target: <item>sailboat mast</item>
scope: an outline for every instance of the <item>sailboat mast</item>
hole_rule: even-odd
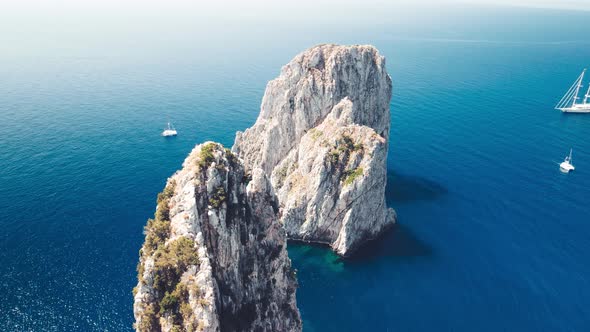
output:
[[[583,104],[587,104],[588,100],[590,97],[590,83],[587,85],[589,85],[588,89],[584,97]]]
[[[576,105],[576,100],[580,98],[578,98],[579,91],[582,86],[583,78],[586,71],[586,69],[584,69],[579,79],[575,92],[572,104],[572,108],[573,107]]]
[[[572,160],[572,147],[570,150],[569,159],[570,164]]]

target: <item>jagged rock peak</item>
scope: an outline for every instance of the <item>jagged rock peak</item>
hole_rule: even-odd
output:
[[[269,175],[272,170],[290,151],[307,131],[320,123],[342,99],[347,97],[353,102],[353,111],[351,115],[354,123],[370,127],[387,139],[389,134],[389,102],[391,98],[391,80],[385,69],[385,60],[373,46],[364,45],[344,46],[326,44],[313,47],[299,54],[282,69],[279,77],[269,82],[262,101],[260,114],[254,126],[242,133],[238,132],[233,150],[243,158],[247,168],[262,167]]]
[[[149,219],[145,229],[146,239],[141,251],[138,267],[138,284],[135,289],[134,303],[135,329],[141,331],[301,331],[301,322],[295,299],[296,281],[286,250],[286,238],[284,230],[277,221],[278,206],[270,184],[264,172],[259,169],[246,173],[241,162],[232,152],[213,141],[195,147],[183,164],[183,168],[170,178],[165,189],[158,197],[158,205],[154,219]]]
[[[242,158],[247,169],[261,168],[272,177],[272,182],[279,199],[281,221],[291,239],[329,244],[339,255],[348,255],[364,242],[377,236],[395,222],[395,212],[385,206],[386,165],[390,122],[389,104],[392,90],[391,80],[385,69],[385,60],[374,47],[365,45],[343,46],[330,44],[313,47],[298,55],[282,68],[279,77],[269,82],[264,95],[259,116],[255,124],[243,133],[237,133],[233,151]]]

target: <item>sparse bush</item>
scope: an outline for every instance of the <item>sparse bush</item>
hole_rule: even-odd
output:
[[[180,313],[182,318],[184,322],[190,321],[190,319],[193,313],[191,308],[188,302],[182,302],[180,306]]]
[[[160,317],[167,313],[171,315],[175,324],[182,328],[184,314],[181,310],[184,304],[188,302],[189,294],[187,286],[180,280],[182,275],[190,265],[199,265],[198,255],[194,245],[194,241],[186,237],[181,237],[160,248],[154,253],[154,266],[153,270],[154,278],[154,282],[153,286],[156,293],[156,299],[159,304],[159,310],[156,316]],[[185,306],[183,310],[187,309]]]
[[[228,148],[223,149],[225,150],[226,156],[230,164],[231,165],[235,165],[238,163],[238,159],[236,155]]]
[[[207,306],[209,305],[209,301],[204,298],[199,298],[197,301],[199,305],[204,306],[202,307]]]
[[[314,142],[318,140],[317,139],[323,135],[323,132],[315,128],[314,128],[310,130],[310,136]]]
[[[148,224],[145,228],[146,237],[144,247],[146,250],[146,254],[150,255],[152,253],[157,249],[159,245],[163,244],[169,235],[170,229],[170,221],[166,219],[167,220],[157,219],[149,219]]]
[[[136,327],[139,331],[160,331],[159,318],[165,313],[169,313],[173,319],[174,324],[173,328],[183,332],[182,322],[183,318],[180,309],[182,304],[188,302],[188,289],[179,279],[189,266],[199,264],[198,254],[193,240],[187,237],[181,237],[165,245],[170,235],[170,219],[169,210],[170,200],[173,195],[176,183],[171,181],[164,191],[158,195],[158,207],[154,219],[149,219],[145,228],[146,239],[143,247],[140,251],[140,257],[154,254],[154,266],[153,270],[154,282],[153,286],[156,293],[156,302],[159,306],[159,310],[152,304],[145,308],[140,322]],[[137,268],[139,281],[143,283],[144,264],[143,258]],[[134,296],[138,290],[134,289]]]
[[[174,180],[172,180],[164,189],[161,193],[158,194],[157,204],[164,200],[168,200],[173,196],[176,185],[176,181]]]
[[[189,286],[189,290],[193,295],[194,296],[199,296],[200,292],[200,288],[199,288],[198,284],[194,283],[191,283]]]
[[[343,175],[343,181],[344,185],[349,185],[353,183],[357,177],[363,175],[363,169],[359,167],[353,170],[349,170],[344,172]]]
[[[174,295],[180,299],[185,300],[189,299],[188,298],[188,290],[186,284],[182,283],[178,283],[173,293],[173,295]]]
[[[353,139],[350,136],[346,135],[342,135],[341,140],[340,138],[338,142],[339,150],[343,152],[348,152],[348,153],[359,150],[363,148],[363,145],[360,143],[354,143]]]
[[[166,311],[170,311],[177,307],[179,303],[179,301],[178,297],[173,294],[168,293],[167,291],[164,296],[160,302],[160,315],[162,314]]]
[[[169,237],[170,225],[170,218],[169,214],[170,210],[169,206],[171,197],[173,196],[176,185],[176,181],[170,181],[161,193],[158,194],[157,203],[157,208],[153,219],[148,219],[147,224],[144,228],[144,233],[146,237],[143,247],[140,251],[140,256],[146,255],[150,255]],[[141,282],[143,273],[140,273],[140,267],[138,267],[138,278]]]
[[[209,205],[214,208],[216,209],[220,207],[227,199],[227,194],[223,186],[218,186],[214,191],[209,199]]]
[[[186,237],[181,237],[167,245],[160,248],[156,251],[154,258],[154,289],[162,294],[173,291],[180,280],[180,277],[189,265],[199,265],[198,253],[194,247],[194,241]]]
[[[354,143],[353,139],[350,136],[346,135],[342,135],[342,137],[337,141],[339,151],[349,153],[355,151],[361,150],[364,148],[363,147],[362,143]]]
[[[347,135],[342,135],[337,141],[329,153],[328,160],[333,164],[337,163],[340,160],[346,161],[352,152],[359,151],[364,149],[363,143],[355,143],[351,137]]]
[[[139,319],[139,323],[135,326],[138,331],[142,332],[146,332],[161,331],[160,326],[156,314],[153,304],[149,304],[144,310],[140,320]]]
[[[338,150],[334,149],[330,151],[329,156],[329,161],[334,164],[338,162],[340,157],[340,153]]]
[[[341,146],[349,150],[352,150],[354,147],[354,143],[350,136],[346,135],[342,135],[341,140]]]
[[[201,147],[199,158],[199,159],[197,163],[200,168],[203,169],[207,168],[215,159],[214,152],[217,146],[217,144],[213,143],[208,143]]]
[[[167,311],[172,313],[174,315],[181,313],[180,309],[183,304],[187,304],[188,300],[188,292],[187,288],[185,284],[179,282],[176,286],[173,292],[166,292],[164,296],[160,302],[160,315]],[[190,305],[188,308],[190,309]]]

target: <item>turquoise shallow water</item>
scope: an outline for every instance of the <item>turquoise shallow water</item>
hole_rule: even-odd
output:
[[[165,47],[137,42],[111,49],[84,47],[34,54],[3,53],[0,69],[0,227],[0,331],[130,331],[133,320],[131,290],[135,284],[135,267],[145,221],[153,212],[156,194],[196,143],[212,139],[231,146],[235,131],[245,129],[255,121],[266,82],[296,53],[319,42],[374,43],[385,56],[394,85],[387,199],[399,214],[399,225],[380,240],[372,243],[351,259],[341,260],[323,248],[289,244],[289,252],[299,276],[298,301],[306,331],[587,331],[590,327],[590,269],[585,262],[590,250],[590,203],[590,116],[565,116],[551,109],[584,66],[590,66],[589,22],[583,13],[515,10],[488,11],[489,19],[468,13],[456,21],[453,15],[428,29],[419,24],[407,31],[394,24],[359,24],[352,27],[328,27],[294,31],[284,27],[272,35],[262,35],[265,25],[228,33],[223,41],[206,46],[189,35],[169,40]],[[575,173],[562,175],[556,167],[571,146],[574,150]],[[169,116],[181,135],[170,140],[157,136]]]

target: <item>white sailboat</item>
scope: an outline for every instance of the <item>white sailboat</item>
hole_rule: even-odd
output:
[[[586,70],[585,68],[582,73],[566,93],[555,107],[555,109],[559,110],[565,113],[590,113],[590,105],[589,101],[590,97],[590,83],[587,91],[583,98],[582,102],[577,102],[581,99],[578,96],[580,91],[583,86],[583,81]]]
[[[569,155],[565,157],[565,160],[558,166],[560,166],[560,170],[565,173],[569,173],[571,171],[575,170],[575,167],[571,164],[572,160],[572,149],[570,149],[570,151]]]
[[[167,127],[162,133],[162,136],[167,137],[171,136],[175,136],[177,135],[177,131],[175,129],[171,124],[172,123],[168,122]]]

